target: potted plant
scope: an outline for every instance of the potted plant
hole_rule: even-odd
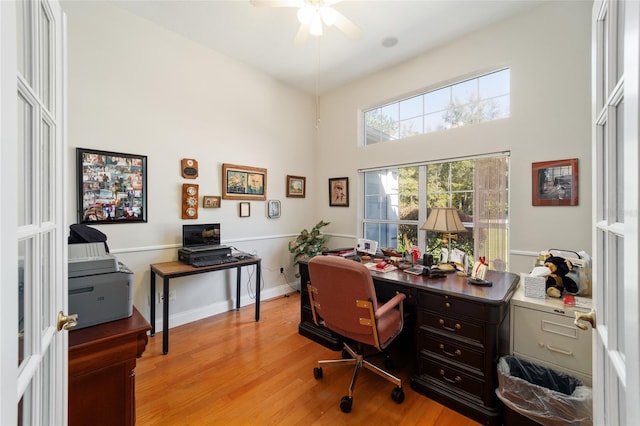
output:
[[[309,259],[319,254],[328,248],[324,245],[326,241],[326,237],[322,236],[320,230],[321,228],[330,224],[330,222],[325,222],[321,219],[309,232],[307,229],[303,229],[295,240],[289,242],[289,250],[294,256],[294,263],[304,259]]]

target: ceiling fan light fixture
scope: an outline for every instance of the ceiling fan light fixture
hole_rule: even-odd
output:
[[[323,33],[322,21],[320,15],[316,13],[311,19],[311,21],[309,27],[309,34],[315,36],[321,36]]]
[[[326,6],[324,6],[319,8],[319,13],[325,25],[330,26],[334,25],[337,19],[336,13],[334,9],[330,7]]]
[[[308,25],[312,22],[311,21],[316,13],[315,9],[312,6],[306,5],[298,9],[297,16],[300,23],[304,25]]]

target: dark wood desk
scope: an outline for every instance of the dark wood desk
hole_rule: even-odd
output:
[[[68,425],[135,425],[135,376],[136,358],[140,358],[146,347],[150,325],[134,307],[132,316],[127,318],[93,326],[69,331],[68,363],[69,387],[68,394]]]
[[[237,269],[236,296],[236,309],[240,309],[241,271],[242,266],[256,265],[256,291],[255,314],[255,321],[259,321],[260,309],[261,258],[253,257],[233,262],[203,267],[196,267],[177,261],[157,263],[150,265],[150,308],[151,336],[155,336],[155,317],[156,275],[163,278],[163,293],[165,296],[163,299],[163,354],[167,354],[169,350],[169,281],[174,278],[235,268]]]
[[[380,300],[390,299],[397,291],[406,294],[405,311],[410,317],[406,324],[413,340],[412,345],[415,351],[415,370],[411,380],[411,387],[418,392],[481,423],[489,425],[500,425],[502,418],[502,404],[494,393],[497,386],[497,361],[500,356],[509,353],[509,331],[508,304],[516,289],[519,279],[517,274],[493,271],[487,272],[487,280],[494,282],[492,287],[481,287],[472,285],[455,273],[448,273],[445,278],[434,279],[413,275],[398,270],[386,273],[372,272],[377,295]],[[322,327],[318,327],[313,322],[306,285],[309,279],[307,262],[300,262],[299,267],[301,278],[301,321],[299,325],[299,333],[334,350],[340,350],[342,341],[340,336]]]

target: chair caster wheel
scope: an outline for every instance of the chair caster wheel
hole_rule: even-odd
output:
[[[405,395],[401,387],[397,387],[395,388],[394,388],[391,394],[391,397],[396,403],[401,404],[404,400]]]
[[[348,413],[351,411],[353,400],[351,397],[347,396],[343,396],[340,403],[340,408],[343,413]]]
[[[313,371],[314,378],[317,380],[319,380],[323,378],[323,371],[321,367],[315,367]]]

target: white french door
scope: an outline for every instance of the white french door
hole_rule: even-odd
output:
[[[596,327],[594,331],[594,423],[598,425],[640,425],[640,405],[637,398],[640,393],[640,361],[639,246],[638,230],[640,223],[638,215],[639,201],[638,169],[639,163],[639,107],[638,88],[640,77],[638,62],[640,54],[639,42],[640,4],[637,0],[629,1],[606,0],[594,2],[593,15],[593,137],[593,254],[594,304],[596,311]]]
[[[2,140],[0,182],[2,193],[0,236],[2,293],[0,299],[2,356],[0,364],[1,389],[0,408],[0,424],[37,425],[64,425],[67,421],[67,333],[58,331],[58,313],[66,310],[67,296],[65,205],[66,199],[65,186],[64,95],[64,18],[58,2],[45,0],[0,1],[2,62],[0,67],[2,104],[0,111],[0,125]]]

